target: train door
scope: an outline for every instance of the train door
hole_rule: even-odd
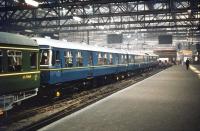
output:
[[[120,54],[116,54],[115,61],[115,62],[117,66],[117,73],[118,73],[120,69],[119,70],[120,66],[119,63],[120,65]]]
[[[88,51],[88,66],[89,68],[88,77],[93,77],[93,68],[94,64],[93,57],[93,52],[92,51]]]
[[[61,77],[62,72],[61,69],[62,65],[62,61],[60,55],[61,55],[60,50],[56,49],[53,49],[50,54],[51,55],[52,53],[52,63],[51,63],[53,68],[55,69],[51,71],[51,75],[52,81],[61,82],[62,78],[61,80],[62,75]]]

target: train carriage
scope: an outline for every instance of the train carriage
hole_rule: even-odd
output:
[[[49,90],[53,89],[58,90],[61,85],[65,83],[68,83],[78,81],[86,80],[105,75],[114,74],[118,73],[117,72],[117,67],[115,63],[118,61],[113,59],[117,52],[118,53],[120,53],[113,50],[112,52],[104,48],[86,45],[81,45],[78,43],[72,43],[68,42],[49,39],[43,38],[32,38],[36,40],[39,45],[40,49],[40,57],[41,79],[41,90],[45,90],[42,92],[46,92]]]
[[[124,50],[100,47],[78,43],[42,38],[29,38],[24,36],[13,34],[0,32],[0,110],[6,111],[12,108],[13,104],[18,103],[24,100],[35,96],[39,93],[43,96],[60,96],[61,91],[63,94],[63,89],[73,88],[80,84],[81,86],[88,83],[94,85],[98,83],[101,84],[110,80],[117,80],[133,74],[138,73],[146,69],[156,66],[157,56],[153,54],[148,54],[131,52]]]
[[[108,76],[115,77],[122,76],[126,75],[128,71],[129,72],[139,71],[148,68],[148,64],[149,60],[147,55],[143,54],[128,52],[124,50],[120,50],[109,48],[100,47],[77,43],[50,39],[44,38],[32,38],[36,40],[39,45],[40,49],[40,57],[41,79],[41,90],[44,90],[45,93],[52,89],[51,95],[57,94],[61,94],[56,92],[61,89],[62,85],[65,83],[75,83],[84,82],[90,79],[98,79],[98,81],[103,82]]]
[[[40,82],[40,75],[38,59],[39,49],[37,44],[35,41],[24,36],[9,33],[1,32],[0,33],[0,106],[1,110],[5,111],[11,109],[13,105],[13,104],[18,103],[24,100],[32,97],[36,95],[37,95],[38,90]]]

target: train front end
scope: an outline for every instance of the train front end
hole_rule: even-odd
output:
[[[18,104],[27,99],[37,95],[39,86],[40,86],[40,80],[39,61],[38,63],[39,55],[39,51],[37,43],[35,41],[24,36],[8,33],[0,32],[0,111],[6,111],[12,109],[14,104]]]

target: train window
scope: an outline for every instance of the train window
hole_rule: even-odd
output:
[[[49,65],[49,50],[45,50],[41,49],[40,52],[40,65]]]
[[[20,51],[13,50],[9,50],[7,51],[8,59],[8,71],[10,72],[17,71],[21,71],[22,69],[22,52]]]
[[[128,62],[131,63],[133,62],[131,62],[132,56],[131,55],[128,55]]]
[[[80,51],[78,51],[76,57],[76,63],[77,67],[82,67],[83,65],[83,61],[82,52]]]
[[[149,61],[152,62],[153,61],[153,57],[151,56],[149,56]]]
[[[115,64],[119,64],[119,54],[116,54],[115,59]]]
[[[158,61],[156,60],[158,59],[155,55],[154,60],[154,61]]]
[[[107,53],[104,54],[103,64],[106,65],[107,63]]]
[[[105,58],[102,57],[102,53],[98,53],[98,65],[103,65],[104,64],[104,60],[103,59]]]
[[[113,56],[114,55],[110,54],[109,59],[109,64],[112,65],[113,63]]]
[[[124,64],[127,64],[127,55],[124,55]]]
[[[143,61],[143,56],[135,56],[135,63],[142,63]]]
[[[134,63],[134,59],[133,55],[129,55],[129,63]]]
[[[52,65],[55,66],[60,66],[61,65],[60,60],[60,51],[56,50],[53,50],[52,53]]]
[[[3,60],[2,62],[3,57],[3,53],[0,49],[0,72],[3,72]]]
[[[148,56],[144,56],[143,59],[144,57],[144,62],[148,62]]]
[[[36,69],[37,67],[37,53],[35,52],[31,52],[30,55],[30,65],[32,69]]]
[[[124,55],[121,55],[120,65],[121,64],[125,63],[124,62]]]
[[[71,51],[65,51],[64,53],[65,63],[65,67],[73,67],[73,56]]]
[[[88,66],[92,66],[93,64],[93,57],[92,52],[89,52],[88,59]]]

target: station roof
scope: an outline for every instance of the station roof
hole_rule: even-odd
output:
[[[170,33],[176,36],[182,37],[189,36],[199,36],[200,34],[199,30],[200,30],[199,16],[200,12],[200,0],[33,0],[39,4],[36,6],[27,3],[23,0],[6,0],[1,2],[0,9],[0,30],[3,31],[16,32],[24,34],[41,35],[52,35],[56,36],[60,33],[73,32],[100,31],[119,31],[123,33],[129,33],[137,31],[139,33]]]

